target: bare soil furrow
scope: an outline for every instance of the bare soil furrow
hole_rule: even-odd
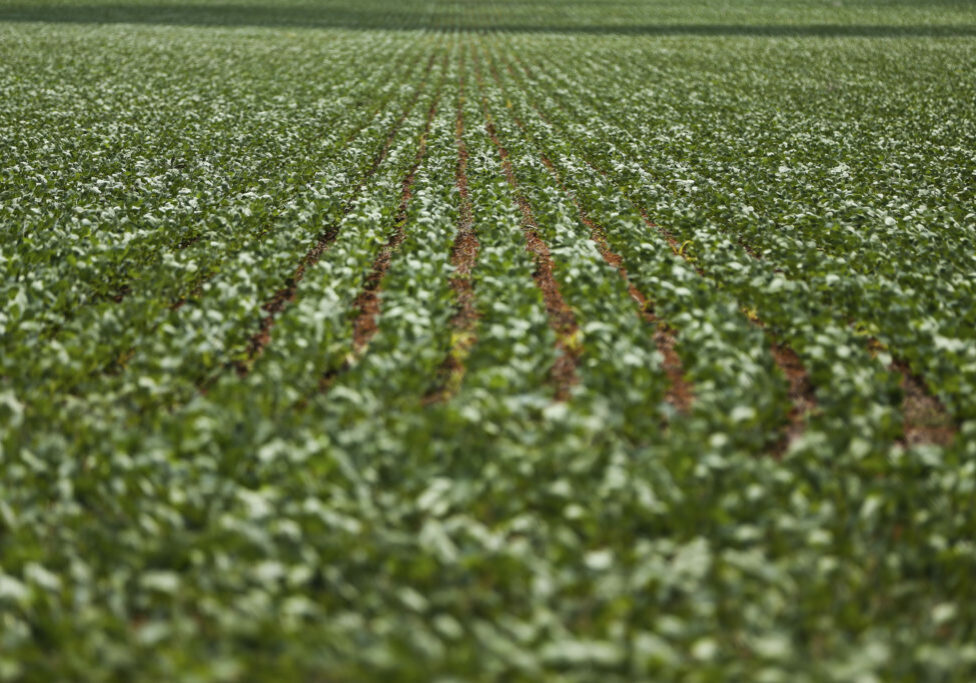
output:
[[[424,129],[421,135],[413,163],[401,182],[401,196],[395,220],[395,224],[387,242],[381,249],[374,261],[361,291],[353,305],[355,312],[353,350],[356,355],[361,354],[378,329],[377,320],[381,308],[380,295],[383,279],[389,269],[393,255],[398,249],[406,237],[407,213],[412,194],[416,173],[426,154],[428,133],[439,103],[442,83],[440,84],[428,110]]]
[[[569,396],[570,387],[578,382],[576,369],[581,351],[576,343],[579,328],[572,311],[561,295],[558,284],[553,275],[553,262],[547,245],[538,234],[536,222],[529,203],[518,190],[518,183],[510,162],[508,152],[499,139],[487,108],[485,129],[499,154],[506,179],[516,194],[516,201],[522,214],[522,225],[527,247],[535,263],[533,277],[542,294],[550,325],[557,335],[557,345],[561,352],[551,371],[551,378],[556,388],[556,400],[566,400]]]
[[[789,390],[790,408],[783,436],[772,452],[777,457],[781,457],[802,434],[805,428],[807,418],[817,407],[815,391],[805,367],[795,352],[787,346],[771,341],[770,350],[776,364],[787,379]]]
[[[889,369],[900,374],[900,384],[904,394],[902,405],[903,425],[903,441],[905,445],[932,444],[947,446],[955,439],[958,430],[954,421],[940,401],[930,393],[922,378],[915,374],[904,360],[895,359]]]
[[[507,151],[497,134],[486,98],[482,93],[481,104],[485,120],[485,129],[498,153],[504,175],[515,196],[515,200],[522,215],[522,225],[527,247],[535,263],[533,278],[542,295],[550,326],[557,335],[557,346],[560,352],[550,372],[550,380],[554,386],[556,401],[563,401],[569,398],[571,387],[578,383],[577,368],[582,351],[579,341],[579,326],[573,312],[563,298],[553,272],[554,266],[548,246],[538,233],[538,227],[529,203],[521,191]],[[480,63],[475,72],[481,88]]]
[[[456,107],[455,140],[458,156],[454,182],[459,194],[459,222],[450,257],[454,272],[450,282],[456,301],[456,311],[450,322],[452,333],[451,348],[439,370],[435,388],[424,397],[424,403],[430,403],[445,400],[457,392],[460,387],[465,371],[465,361],[476,340],[476,328],[479,316],[475,303],[475,296],[472,272],[477,262],[480,244],[474,229],[474,219],[467,174],[468,153],[464,138],[464,124],[463,105],[465,89],[464,74],[464,63],[462,57]]]
[[[773,455],[778,458],[782,456],[804,431],[808,416],[817,406],[815,391],[807,370],[798,355],[787,345],[777,340],[754,311],[748,311],[745,316],[753,324],[762,327],[769,343],[770,352],[775,364],[787,381],[790,406],[782,437],[772,450]],[[642,219],[648,227],[656,230],[667,242],[675,254],[681,257],[694,268],[699,276],[707,278],[706,273],[685,250],[671,232],[651,220],[646,210],[628,196],[628,200],[634,208],[638,210]],[[601,169],[596,170],[605,175]]]

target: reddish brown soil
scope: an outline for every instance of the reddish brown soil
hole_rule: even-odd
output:
[[[817,404],[814,387],[802,362],[794,351],[787,346],[774,343],[769,346],[776,364],[786,377],[789,385],[789,395],[791,406],[788,415],[788,420],[783,437],[774,449],[774,455],[779,458],[788,450],[790,446],[802,433],[805,427],[807,415],[816,408]]]
[[[778,457],[785,453],[789,446],[802,432],[808,412],[816,407],[814,392],[808,373],[797,355],[786,346],[773,341],[770,346],[774,361],[788,381],[791,404],[784,436],[774,450],[774,454]],[[651,220],[646,210],[638,205],[632,198],[628,197],[628,201],[639,213],[645,224],[663,237],[675,254],[680,256],[693,267],[699,276],[706,277],[703,269],[687,254],[673,234],[665,228]],[[588,160],[583,160],[595,171],[606,178],[606,173]],[[761,327],[765,327],[757,316],[753,315],[748,317],[751,322]],[[753,251],[746,250],[752,257],[759,258]]]
[[[468,153],[464,138],[463,102],[464,98],[464,63],[462,58],[455,128],[455,138],[458,156],[455,178],[460,200],[459,205],[460,214],[457,232],[451,251],[451,263],[456,271],[450,282],[456,299],[456,311],[450,322],[453,333],[452,347],[439,370],[435,388],[424,397],[424,404],[445,400],[458,388],[465,370],[464,360],[476,340],[475,330],[479,316],[475,304],[474,288],[471,274],[477,262],[480,245],[474,230],[474,220],[467,175]]]
[[[901,386],[904,393],[902,408],[904,424],[904,435],[903,440],[906,445],[926,444],[949,445],[957,435],[957,428],[953,420],[939,400],[929,392],[922,378],[912,372],[908,364],[902,360],[895,360],[889,369],[901,375]]]
[[[904,394],[902,409],[904,425],[903,443],[910,445],[928,443],[947,445],[954,439],[957,431],[954,422],[941,403],[928,390],[923,380],[912,372],[907,363],[896,359],[889,369],[901,376],[901,384]],[[777,364],[789,380],[792,405],[786,436],[779,452],[785,452],[791,442],[797,438],[802,431],[806,414],[817,407],[814,392],[807,374],[800,361],[790,349],[773,345],[772,349]],[[748,245],[740,241],[740,245],[752,258],[761,259],[761,255]],[[878,340],[872,338],[868,343],[869,349],[873,351],[883,347]]]

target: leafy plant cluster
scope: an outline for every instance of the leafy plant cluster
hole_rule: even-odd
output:
[[[976,222],[976,45],[972,7],[762,2],[426,3],[281,3],[276,12],[254,1],[221,8],[202,0],[164,7],[146,3],[0,4],[0,443],[0,680],[485,679],[763,681],[970,680],[975,672],[976,321],[973,317]]]

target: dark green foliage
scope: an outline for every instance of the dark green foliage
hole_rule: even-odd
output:
[[[603,0],[591,2],[147,2],[0,2],[0,680],[544,680],[971,681],[976,673],[976,306],[976,13],[970,3]],[[452,251],[462,214],[458,175],[460,139],[478,252],[471,275],[476,321],[461,328]],[[924,417],[951,436],[943,445],[910,438],[898,368],[909,368],[945,408]],[[806,370],[816,399],[799,438],[786,442],[792,396],[771,345],[788,344]],[[529,228],[547,244],[558,292],[578,330],[560,331],[537,284],[541,261],[525,247]],[[667,401],[671,383],[655,337],[658,323],[669,328],[694,400],[684,414]],[[357,315],[385,247],[396,243],[382,276],[375,333],[363,342]],[[564,355],[578,359],[569,401],[557,401],[552,369]],[[592,239],[596,229],[627,275],[626,281]]]

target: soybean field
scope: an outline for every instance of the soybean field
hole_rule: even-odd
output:
[[[976,670],[976,6],[967,0],[399,0],[0,0],[0,681],[527,680],[578,681],[973,681]]]

